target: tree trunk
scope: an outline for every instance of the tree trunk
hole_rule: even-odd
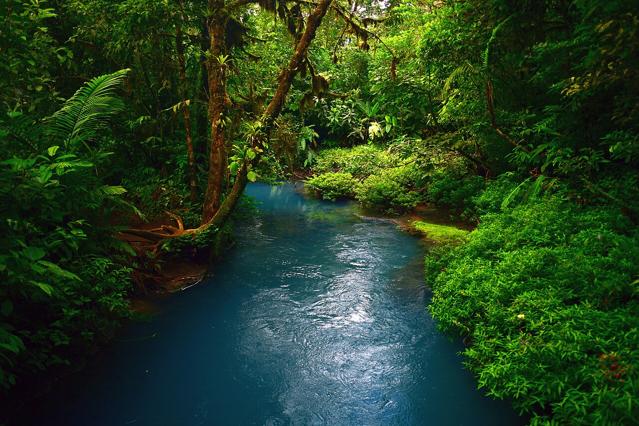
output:
[[[197,199],[197,174],[192,137],[190,113],[190,105],[187,94],[187,84],[185,58],[185,53],[181,23],[178,20],[176,26],[176,48],[178,60],[180,87],[180,96],[182,104],[181,107],[183,115],[185,131],[185,141],[187,150],[188,168],[189,177],[190,199],[193,204]],[[183,10],[180,19],[184,19]]]
[[[314,38],[323,18],[327,12],[332,0],[321,0],[308,17],[303,35],[299,40],[287,67],[283,69],[278,78],[279,82],[276,92],[261,118],[264,130],[263,134],[267,139],[275,120],[281,112],[295,76],[299,71],[301,65],[305,58],[311,43]],[[252,160],[245,160],[236,174],[234,184],[230,193],[225,199],[221,206],[212,218],[207,226],[219,226],[224,223],[235,207],[247,183],[247,174],[250,167],[258,162],[265,141],[257,137],[253,142],[253,148],[257,148],[258,155]]]
[[[235,208],[247,184],[248,164],[244,163],[238,172],[237,172],[233,187],[222,203],[220,207],[207,225],[207,226],[219,227],[223,225]]]
[[[210,1],[210,9],[212,14],[209,19],[208,28],[210,39],[208,66],[209,99],[208,108],[209,121],[211,128],[209,156],[209,167],[206,192],[203,206],[202,223],[206,223],[211,220],[220,206],[224,184],[226,155],[223,119],[225,118],[226,81],[226,65],[221,57],[225,54],[225,30],[226,16],[223,10],[223,1]]]

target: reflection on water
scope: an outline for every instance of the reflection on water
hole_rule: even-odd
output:
[[[522,423],[506,404],[483,398],[456,353],[462,347],[440,335],[425,308],[429,295],[422,283],[422,250],[415,239],[398,231],[390,222],[359,219],[354,205],[347,203],[332,204],[303,198],[292,185],[272,186],[252,184],[247,192],[261,202],[259,217],[238,227],[238,244],[216,268],[206,283],[162,302],[160,313],[150,322],[131,325],[115,345],[65,389],[61,389],[45,403],[35,423],[66,425],[197,425],[242,424],[270,425],[289,424],[371,425],[382,424],[481,425],[509,425]],[[154,338],[138,340],[139,335]]]

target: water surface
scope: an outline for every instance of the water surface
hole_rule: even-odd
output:
[[[462,346],[441,335],[425,308],[430,296],[422,281],[423,248],[416,239],[404,233],[387,220],[361,218],[353,204],[324,202],[302,198],[292,183],[276,187],[253,183],[246,191],[260,203],[258,217],[237,227],[237,246],[227,254],[204,283],[160,302],[159,313],[147,322],[130,324],[122,335],[65,388],[53,394],[39,411],[37,424],[56,425],[308,425],[510,425],[522,423],[507,404],[484,397],[456,354]]]

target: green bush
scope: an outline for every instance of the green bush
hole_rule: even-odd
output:
[[[460,170],[456,168],[445,166],[447,167],[437,168],[431,173],[427,193],[428,200],[438,205],[454,209],[461,212],[472,205],[472,198],[482,191],[484,184],[484,180],[482,177],[468,174],[466,170]]]
[[[362,182],[356,189],[356,199],[366,206],[373,208],[379,208],[389,210],[405,210],[413,208],[420,202],[423,201],[422,195],[414,189],[414,184],[417,174],[416,168],[411,165],[406,165],[398,167],[386,169],[377,174],[371,175]]]
[[[492,180],[486,185],[485,189],[475,196],[472,200],[473,208],[475,213],[480,216],[489,213],[496,213],[500,211],[505,199],[516,189],[519,184],[514,174],[512,173],[505,173]]]
[[[639,234],[633,223],[616,209],[584,208],[556,198],[544,199],[484,216],[480,227],[470,234],[466,245],[433,251],[426,259],[426,277],[434,292],[430,309],[442,328],[468,337],[469,346],[464,351],[468,366],[478,375],[480,385],[494,397],[512,399],[517,408],[533,414],[532,424],[634,424],[639,417],[639,406],[636,400],[639,390]]]
[[[419,203],[425,200],[419,188],[423,185],[425,174],[418,166],[414,159],[406,158],[399,153],[395,153],[370,145],[365,145],[352,148],[338,148],[321,151],[318,156],[317,161],[313,169],[318,175],[307,181],[307,185],[327,199],[354,197],[360,202],[367,207],[396,212],[413,208]]]
[[[341,172],[352,174],[355,177],[360,179],[365,178],[372,174],[391,166],[396,165],[399,160],[396,156],[390,154],[384,150],[373,145],[361,145],[351,148],[334,148],[321,151],[317,157],[312,170],[316,173]]]
[[[342,198],[348,198],[354,195],[358,182],[350,173],[336,172],[328,172],[313,177],[306,181],[306,186],[327,200],[334,200]]]
[[[109,333],[114,320],[127,314],[125,294],[130,285],[130,269],[123,265],[125,246],[113,237],[113,229],[105,223],[121,202],[122,187],[103,185],[92,171],[93,164],[72,154],[64,153],[62,148],[52,147],[43,155],[29,159],[14,158],[0,163],[0,244],[5,250],[0,257],[0,276],[3,284],[0,288],[0,387],[11,387],[20,375],[68,362],[72,342],[75,349],[82,348],[103,333]]]
[[[131,269],[103,256],[87,256],[78,258],[71,269],[75,270],[80,280],[58,281],[54,290],[48,298],[43,298],[38,302],[31,301],[31,309],[37,309],[40,314],[36,317],[30,317],[31,327],[21,330],[18,334],[29,351],[18,354],[15,371],[19,375],[57,365],[66,365],[81,358],[99,342],[111,336],[122,319],[130,316],[127,295],[131,288]]]

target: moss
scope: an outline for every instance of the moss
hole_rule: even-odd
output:
[[[458,242],[464,239],[469,232],[469,231],[452,226],[435,224],[422,221],[416,221],[411,224],[416,230],[431,240],[438,243],[443,243]]]

